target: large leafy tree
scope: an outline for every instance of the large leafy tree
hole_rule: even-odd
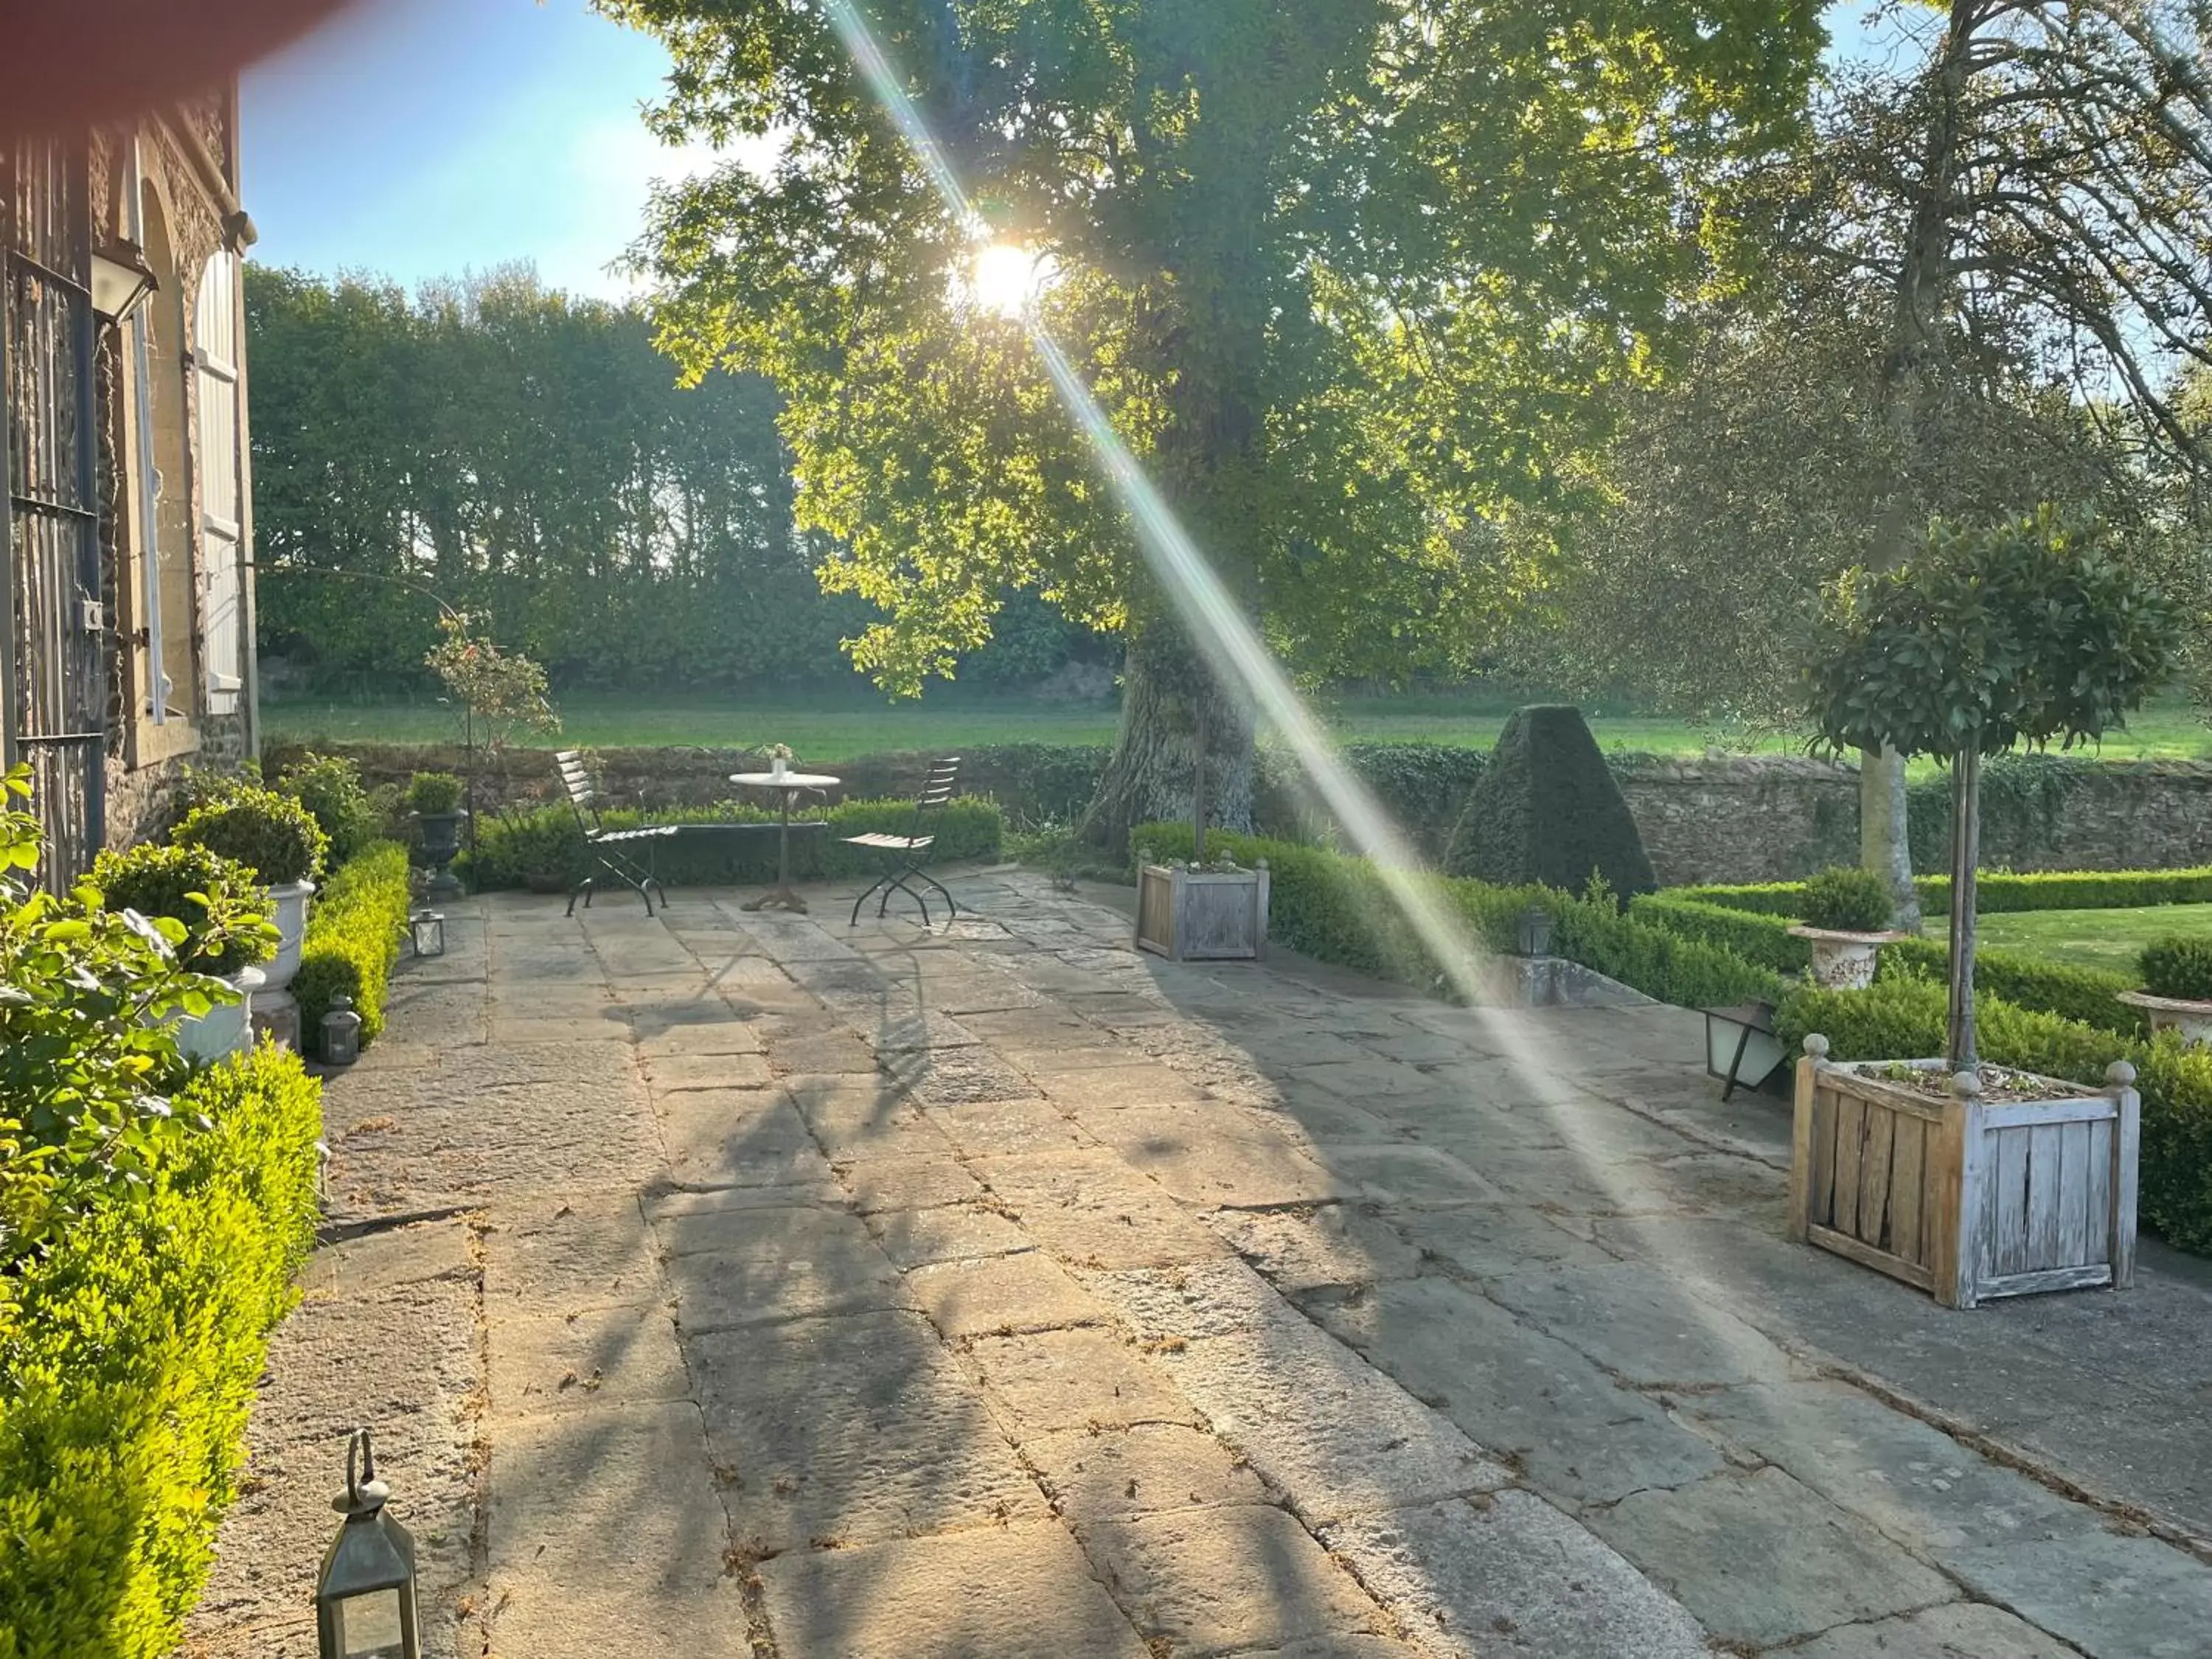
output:
[[[1885,8],[1902,26],[1893,59],[1839,76],[1811,200],[1820,205],[1803,242],[1840,271],[1875,273],[1890,305],[1880,394],[1883,416],[1907,465],[1872,514],[1873,564],[1893,567],[1911,555],[1922,521],[1903,479],[1915,458],[1936,453],[1944,434],[1930,414],[1961,343],[2000,337],[2034,349],[2091,410],[2123,399],[2156,444],[2190,447],[2188,425],[2166,394],[2178,365],[2212,359],[2212,9],[2201,0],[1948,0]],[[1887,875],[1902,910],[1915,914],[1905,832],[1903,757],[1880,750],[1863,759],[1862,829],[1865,860]]]
[[[1252,726],[1242,700],[1209,680],[1142,568],[1133,533],[1015,326],[988,315],[964,280],[986,232],[1041,261],[1040,312],[1270,643],[1304,673],[1396,675],[1465,653],[1502,604],[1502,575],[1478,526],[1550,498],[1605,411],[1598,389],[1654,371],[1672,309],[1714,275],[1729,237],[1708,206],[1715,185],[1789,134],[1820,37],[1810,8],[1783,0],[1534,0],[1513,7],[1420,0],[873,0],[860,8],[975,205],[978,225],[950,210],[851,64],[822,0],[600,0],[604,10],[659,33],[676,58],[670,94],[650,118],[665,137],[769,141],[772,160],[729,165],[659,198],[641,255],[658,283],[662,341],[695,378],[721,367],[766,374],[783,394],[801,520],[837,538],[823,580],[872,599],[887,614],[853,644],[857,663],[908,690],[986,637],[1006,587],[1033,587],[1073,616],[1127,639],[1123,727],[1091,821],[1103,839],[1143,818],[1186,811],[1195,734],[1204,732],[1224,820],[1249,811]]]

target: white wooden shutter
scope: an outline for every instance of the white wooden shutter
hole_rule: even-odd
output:
[[[210,257],[201,282],[196,309],[193,349],[197,375],[198,476],[200,487],[204,552],[201,597],[208,714],[222,715],[239,713],[246,667],[242,626],[242,474],[239,325],[239,255],[223,250]]]

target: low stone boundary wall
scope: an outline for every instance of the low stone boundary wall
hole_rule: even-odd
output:
[[[1855,767],[1789,756],[1676,757],[1620,755],[1608,757],[1662,884],[1790,879],[1857,857],[1858,781]],[[2212,762],[2076,762],[2045,763],[2036,789],[2022,793],[1984,787],[1984,863],[2014,870],[2157,868],[2212,864]],[[963,790],[998,799],[1016,823],[1066,822],[1088,799],[1105,750],[1010,745],[970,751],[963,769]],[[659,807],[700,805],[731,797],[730,773],[764,769],[763,756],[742,750],[667,747],[599,750],[593,755],[610,805]],[[847,798],[904,797],[915,792],[933,756],[921,752],[874,755],[835,763]],[[416,769],[461,770],[465,757],[458,746],[324,745],[357,761],[371,785],[403,784]],[[558,799],[550,754],[520,750],[506,756],[504,782],[495,780],[486,807],[545,804]],[[1914,843],[1922,865],[1940,868],[1944,793],[1923,786],[1914,790]],[[1455,820],[1458,803],[1389,799],[1385,803],[1420,831]],[[295,749],[276,746],[264,759],[273,773]]]

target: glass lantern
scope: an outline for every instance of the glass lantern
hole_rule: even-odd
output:
[[[1525,957],[1542,957],[1550,955],[1553,921],[1550,913],[1541,906],[1532,904],[1520,916],[1517,929],[1517,954]]]
[[[356,1430],[348,1448],[346,1489],[332,1503],[346,1518],[322,1562],[316,1593],[319,1659],[420,1659],[415,1581],[415,1559],[411,1537],[385,1510],[390,1490],[376,1476],[369,1431]]]
[[[410,920],[410,938],[413,954],[419,958],[441,957],[446,951],[445,915],[434,910],[425,909],[413,914]]]
[[[349,997],[341,994],[332,996],[330,1007],[320,1022],[321,1056],[325,1066],[342,1066],[352,1064],[359,1058],[362,1021]]]

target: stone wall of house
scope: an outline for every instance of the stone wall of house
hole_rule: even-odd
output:
[[[1857,857],[1856,769],[1797,757],[1678,758],[1622,756],[1610,761],[1663,884],[1790,879]],[[2026,794],[1995,784],[1984,789],[1984,863],[2017,870],[2170,867],[2212,864],[2212,763],[2160,762],[2055,765],[2043,786]],[[595,750],[593,761],[607,806],[681,808],[731,798],[730,773],[763,768],[762,757],[740,750],[653,748]],[[963,775],[963,789],[994,798],[1023,819],[1066,821],[1068,799],[1087,794],[1086,774],[1073,751],[1012,748],[972,752]],[[360,763],[371,785],[403,785],[416,769],[463,770],[465,757],[459,746],[335,745]],[[873,756],[833,763],[847,797],[901,797],[912,794],[931,756],[919,753]],[[558,799],[550,757],[521,750],[506,757],[507,781],[485,787],[479,811],[546,804]],[[1923,868],[1942,867],[1943,792],[1937,780],[1913,790],[1915,838]],[[1454,811],[1428,812],[1421,803],[1394,802],[1401,815],[1449,820]],[[272,774],[297,750],[278,746],[264,756]]]
[[[113,629],[109,675],[109,744],[106,769],[105,839],[111,847],[125,847],[161,834],[172,816],[176,789],[187,770],[234,771],[252,757],[246,714],[198,714],[183,750],[164,738],[157,746],[140,720],[144,690],[134,684],[131,635],[143,625],[135,616],[129,562],[137,536],[121,515],[135,510],[135,495],[125,475],[124,440],[126,400],[131,392],[119,332],[105,332],[99,356],[103,600]],[[182,291],[178,297],[185,318],[193,317],[205,264],[223,244],[223,215],[198,170],[179,147],[179,140],[203,144],[221,167],[229,165],[228,99],[216,93],[178,107],[165,120],[145,120],[137,130],[139,161],[145,178],[161,199]],[[125,133],[103,130],[92,135],[88,151],[91,210],[103,240],[123,234],[125,206],[121,193],[128,154]],[[198,375],[184,377],[184,420],[187,443],[198,443]],[[201,522],[196,503],[190,521]]]

